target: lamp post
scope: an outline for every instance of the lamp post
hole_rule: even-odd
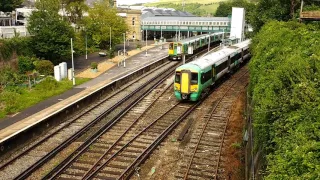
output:
[[[124,54],[123,52],[124,59],[124,68],[125,66],[125,55],[126,51],[125,46],[126,41],[125,40],[125,33],[123,33],[124,41]]]
[[[161,42],[161,49],[163,49],[163,43],[162,30],[162,26],[160,26],[161,30],[161,36],[160,40]]]
[[[87,56],[87,31],[86,33],[85,39],[86,47],[86,61],[88,57]]]
[[[147,28],[146,30],[146,55],[144,56],[148,56],[147,49]]]
[[[111,35],[111,25],[110,28],[110,49],[109,47],[111,53],[111,46],[112,42]]]
[[[209,38],[208,49],[208,53],[210,51],[210,47],[211,39],[211,32],[209,32]]]
[[[71,37],[71,47],[72,61],[72,73],[73,85],[75,85],[74,69],[74,63],[73,52],[74,54],[73,47],[73,42]]]

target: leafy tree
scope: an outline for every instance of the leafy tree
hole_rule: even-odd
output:
[[[63,7],[65,8],[67,15],[66,17],[68,18],[69,22],[73,23],[77,25],[78,25],[78,27],[82,24],[83,16],[84,12],[87,12],[88,10],[88,6],[86,5],[84,0],[62,0],[61,2]]]
[[[320,165],[320,136],[319,132],[320,124],[320,72],[320,48],[317,42],[320,42],[320,34],[319,27],[312,25],[306,25],[295,22],[283,22],[271,21],[264,25],[260,32],[253,38],[252,51],[253,56],[250,63],[250,90],[252,98],[254,102],[254,127],[256,142],[256,146],[262,147],[267,155],[267,175],[264,179],[319,179]]]
[[[221,2],[215,14],[216,17],[225,17],[232,14],[232,7],[241,7],[245,9],[246,15],[246,19],[247,23],[251,24],[251,20],[253,15],[254,17],[255,8],[256,8],[254,3],[252,3],[246,0],[232,0],[234,1]]]
[[[92,39],[95,45],[105,49],[109,46],[110,40],[110,28],[111,26],[112,42],[112,46],[121,42],[122,42],[123,33],[125,33],[128,29],[128,28],[123,18],[119,17],[117,13],[116,9],[110,7],[108,2],[106,1],[102,1],[104,2],[95,3],[94,7],[88,11],[89,15],[89,16],[85,18],[85,27],[87,35],[88,35],[88,39]]]
[[[48,60],[41,60],[39,61],[34,61],[35,69],[37,71],[41,74],[46,75],[51,75],[53,74],[54,66],[52,62]]]
[[[18,62],[19,72],[21,74],[25,74],[26,72],[34,70],[35,66],[34,67],[33,61],[36,59],[32,58],[23,56],[19,56],[18,58]]]
[[[300,10],[301,0],[259,0],[256,7],[254,14],[250,17],[250,22],[256,32],[258,32],[264,24],[270,21],[274,20],[283,21],[287,21],[298,18],[298,13],[294,13]],[[304,0],[304,3],[306,6],[311,5],[320,5],[320,2],[315,1],[311,0]]]
[[[74,37],[74,32],[72,28],[68,22],[63,21],[61,17],[58,13],[60,4],[59,0],[43,0],[36,2],[36,6],[39,10],[33,12],[29,19],[28,30],[32,37],[32,47],[37,57],[47,59],[51,61],[55,64],[57,64],[62,61],[65,60],[71,56],[70,47],[70,38]]]
[[[22,4],[23,0],[1,0],[0,3],[0,11],[5,12],[12,12],[14,10]]]

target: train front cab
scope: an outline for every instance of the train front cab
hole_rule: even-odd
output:
[[[171,42],[169,45],[169,59],[172,60],[182,60],[182,56],[181,54],[183,50],[182,44],[180,43],[175,42]]]
[[[178,100],[184,100],[197,101],[199,98],[199,81],[198,72],[193,72],[189,70],[180,70],[182,71],[177,70],[175,76],[174,89],[175,95]]]

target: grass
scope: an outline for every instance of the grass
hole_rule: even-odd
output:
[[[217,2],[216,4],[206,5],[204,7],[204,5],[200,7],[200,9],[209,13],[215,13],[217,9],[219,6],[219,5]]]
[[[72,81],[67,80],[63,80],[59,82],[56,81],[52,78],[48,78],[43,81],[30,89],[25,87],[21,87],[15,86],[8,87],[1,92],[0,93],[0,120],[8,115],[17,113],[42,101],[54,96],[61,94],[66,91],[73,88]],[[91,79],[85,78],[76,78],[76,85],[79,85]]]
[[[181,3],[184,1],[182,0],[159,0],[158,2],[148,3],[147,3],[143,5],[150,6],[154,6],[159,4],[168,3]],[[196,2],[202,4],[217,3],[224,1],[229,1],[227,0],[203,0],[199,1],[189,0],[185,0],[186,5],[187,4],[190,3],[194,3]]]
[[[228,0],[204,0],[195,2],[194,0],[186,0],[186,5],[194,3],[198,3],[202,5],[197,9],[201,11],[201,13],[197,12],[194,11],[189,9],[189,12],[199,16],[205,16],[209,14],[214,15],[218,7],[220,2],[226,1],[230,1]],[[148,6],[154,6],[170,8],[181,9],[182,0],[172,0],[174,1],[166,0],[160,0],[159,2],[147,3],[143,5]],[[170,6],[169,4],[170,2]],[[186,11],[188,11],[187,9]],[[174,4],[176,5],[173,5]],[[175,7],[176,6],[178,7]]]

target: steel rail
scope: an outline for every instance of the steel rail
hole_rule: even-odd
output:
[[[55,168],[42,179],[51,179],[55,178],[65,170],[68,166],[70,164],[75,160],[77,156],[78,156],[86,149],[96,140],[103,134],[107,131],[120,119],[132,108],[151,92],[151,91],[159,85],[164,81],[167,79],[165,78],[161,78],[156,84],[145,93],[136,99],[139,99],[128,105],[128,107],[121,111],[118,116],[115,116],[110,122],[112,123],[109,123],[100,128],[97,132],[87,139],[91,141],[90,142],[86,141],[80,146],[59,165]],[[167,76],[171,75],[171,71],[166,75]],[[158,77],[155,78],[159,78],[159,75]]]
[[[109,110],[101,114],[88,124],[79,131],[65,141],[49,153],[27,169],[16,177],[15,179],[24,179],[26,178],[33,172],[54,156],[68,145],[79,137],[99,121],[105,116],[116,108],[123,103],[129,99],[138,92],[148,85],[153,81],[159,77],[156,76],[151,79],[142,85],[117,103],[112,106]],[[106,125],[110,124],[112,120],[107,123]],[[166,69],[163,73],[167,72],[167,70]],[[140,97],[144,95],[143,93]]]
[[[215,105],[212,110],[209,117],[208,117],[206,122],[202,129],[201,133],[199,137],[196,145],[192,154],[192,156],[188,164],[186,174],[185,172],[184,180],[186,180],[188,176],[189,172],[190,169],[195,155],[199,145],[202,137],[203,137],[204,132],[214,112],[217,108],[219,104],[220,104],[222,100],[233,86],[246,74],[248,73],[248,71],[243,74],[233,83],[229,86],[222,96]]]
[[[58,168],[58,166],[44,177],[43,179],[51,179],[55,178],[65,170],[76,158],[77,157],[82,154],[82,152],[90,146],[89,144],[87,145],[85,146],[83,150],[79,150],[78,149],[74,152],[79,152],[81,151],[81,153],[73,154],[72,153],[73,157],[72,159],[71,159],[67,158],[66,160],[68,159],[68,161],[64,161],[60,164],[62,164],[66,163],[62,168]],[[202,53],[203,51],[200,52],[194,55],[189,58],[189,61],[195,56]],[[88,176],[86,172],[85,177]],[[216,47],[212,47],[213,50]],[[95,141],[93,141],[90,144],[91,144]],[[123,116],[119,117],[119,120],[121,117]],[[108,127],[108,128],[112,128],[110,127],[112,126]],[[103,158],[102,156],[101,159]],[[90,169],[89,171],[91,171]]]
[[[121,152],[128,146],[137,138],[143,133],[145,132],[157,122],[161,119],[177,106],[179,103],[177,104],[176,104],[159,117],[156,119],[146,127],[137,134],[128,142],[120,148],[117,152],[112,154],[112,156],[107,159],[103,164],[96,169],[88,176],[83,179],[90,179],[104,167],[117,155]],[[114,143],[112,147],[111,146],[108,150],[109,153],[111,149],[112,151],[113,146],[116,145],[116,143]]]
[[[131,97],[130,95],[134,95],[137,91],[143,88],[141,85],[140,87],[117,103],[104,113],[100,114],[97,118],[88,124],[76,133],[76,134],[69,138],[44,157],[39,160],[34,164],[26,170],[18,175],[15,179],[24,179],[50,159],[63,149],[65,147],[76,139],[80,136],[100,120],[106,115],[108,114],[121,104]],[[34,147],[39,145],[41,144],[58,132],[66,127],[67,127],[73,123],[71,122],[70,122],[52,134],[37,143],[33,146],[27,149],[26,152],[22,152],[22,153],[17,155],[16,158],[13,159],[9,161],[0,167],[0,169],[5,167],[22,156],[26,153],[33,149]],[[92,110],[96,107],[100,105],[106,101],[101,101],[100,103],[81,114],[74,121],[86,114],[88,112]],[[200,52],[191,56],[187,62],[188,62],[195,56],[202,53],[203,51]],[[157,78],[155,77],[144,84],[147,84]],[[140,78],[140,79],[148,75],[149,73],[148,74]],[[181,62],[177,62],[178,65]],[[216,47],[215,45],[212,49]],[[132,84],[136,82],[135,80]],[[110,97],[111,98],[114,96]]]
[[[150,74],[153,72],[151,71],[147,73],[131,82],[124,87],[121,88],[112,94],[112,95],[105,98],[101,101],[89,108],[84,111],[83,111],[67,123],[61,127],[50,134],[46,136],[39,141],[13,157],[11,159],[0,166],[0,171],[7,167],[9,165],[29,152],[46,141],[47,140],[63,130],[64,129],[68,127],[73,123],[91,111],[107,101],[117,95],[117,93],[129,87],[133,84]],[[112,111],[113,111],[115,107],[111,107],[104,113],[108,114]],[[171,62],[168,62],[163,65],[166,65],[170,63]],[[161,68],[161,66],[160,65],[157,69]],[[132,95],[134,94],[129,94]]]
[[[125,135],[128,131],[132,129],[132,128],[139,120],[142,116],[146,114],[146,113],[156,102],[168,89],[170,86],[167,86],[167,88],[163,90],[159,96],[149,105],[148,106],[143,113],[138,116],[131,124],[123,134],[109,147],[107,151],[106,150],[102,156],[101,154],[101,156],[91,168],[87,171],[83,177],[83,179],[86,179],[90,174],[92,172],[95,170],[99,163],[111,150]],[[171,85],[173,83],[169,84]]]
[[[230,118],[232,114],[232,109],[231,111],[228,117],[227,116],[227,121],[224,128],[223,135],[220,145],[219,150],[218,159],[215,170],[214,179],[217,179],[219,165],[221,157],[221,153],[222,149],[225,136],[225,135],[229,121]],[[248,85],[247,83],[245,87]],[[235,104],[234,102],[233,105]]]

